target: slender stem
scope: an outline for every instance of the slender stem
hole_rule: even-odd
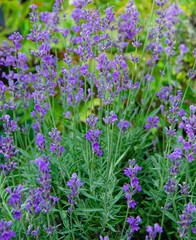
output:
[[[129,210],[129,206],[127,204],[127,208],[125,220],[123,226],[123,228],[121,234],[121,239],[122,237],[125,229],[126,223],[126,221],[128,217]]]
[[[48,225],[48,229],[50,229],[50,222],[49,213],[47,211],[47,217]],[[50,240],[52,240],[51,233],[49,236]]]
[[[164,220],[166,210],[166,206],[168,201],[168,194],[167,197],[164,208],[162,216],[161,225],[162,229],[163,228]],[[159,232],[159,235],[158,240],[162,239],[161,238],[161,232]]]
[[[72,235],[72,240],[75,240],[74,231],[73,230],[72,217],[72,213],[71,211],[70,218],[70,224]]]
[[[176,205],[174,196],[175,194],[173,192],[172,196],[172,200],[174,208],[175,215],[176,217],[176,221],[178,218],[178,214],[176,209]]]
[[[20,221],[18,221],[19,233],[19,239],[21,240],[21,232],[20,225]]]

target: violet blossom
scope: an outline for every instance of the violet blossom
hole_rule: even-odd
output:
[[[0,221],[0,240],[9,240],[13,237],[16,237],[16,233],[12,230],[10,230],[10,226],[12,225],[12,221],[9,221],[7,222],[2,219]]]
[[[179,217],[181,221],[178,221],[178,223],[180,226],[178,229],[179,235],[180,233],[179,237],[181,238],[183,238],[187,235],[188,229],[189,229],[191,224],[193,220],[193,214],[196,209],[196,206],[194,205],[190,202],[188,204],[184,205],[184,209],[185,208],[182,212],[182,216],[181,214]]]
[[[54,153],[56,157],[57,156],[61,156],[62,154],[62,152],[66,151],[64,147],[65,146],[61,146],[60,143],[62,139],[61,139],[59,135],[62,133],[59,131],[57,131],[57,129],[52,128],[52,131],[50,132],[49,133],[50,136],[53,142],[53,143],[50,144],[50,151]]]
[[[141,223],[142,221],[142,220],[138,215],[135,220],[135,218],[131,216],[132,217],[127,218],[127,221],[125,221],[129,223],[129,231],[127,231],[127,235],[130,237],[132,237],[135,231],[139,231],[140,227],[139,228],[138,223]]]
[[[153,117],[149,117],[146,121],[149,123],[145,124],[144,128],[145,127],[147,130],[148,132],[150,129],[156,127],[154,128],[158,128],[159,117],[157,116]]]
[[[117,125],[119,128],[120,131],[121,129],[121,134],[125,134],[125,132],[127,129],[127,127],[131,125],[128,121],[125,120],[124,122],[124,119],[121,119]]]
[[[76,202],[77,202],[77,198],[76,198],[79,193],[78,190],[80,186],[83,186],[83,183],[79,180],[81,179],[77,179],[77,174],[75,173],[73,173],[71,178],[72,179],[67,182],[67,186],[69,186],[71,191],[71,193],[72,194],[68,195],[68,201],[71,206],[70,207],[68,210],[69,213],[71,213]]]
[[[95,128],[96,123],[98,120],[98,118],[94,115],[90,115],[88,119],[87,117],[87,121],[92,129],[89,129],[88,133],[86,135],[85,133],[85,138],[90,141],[92,146],[93,152],[96,152],[96,155],[98,155],[102,156],[103,153],[102,152],[100,149],[100,146],[98,142],[98,136],[102,134],[102,130],[101,132],[100,130]]]
[[[21,203],[22,194],[21,190],[24,188],[20,185],[18,185],[17,187],[16,185],[16,189],[15,187],[12,194],[11,189],[9,186],[6,190],[10,195],[10,198],[8,202],[8,205],[11,205],[13,209],[12,212],[13,210],[14,219],[20,220],[20,219],[22,215],[21,212],[22,211],[21,208],[22,201]]]
[[[130,208],[134,208],[136,205],[135,201],[132,198],[134,194],[138,191],[140,192],[141,190],[141,185],[140,187],[139,182],[137,177],[137,173],[140,169],[141,170],[143,169],[136,164],[135,166],[135,159],[131,160],[129,160],[129,162],[130,166],[124,170],[124,174],[129,177],[130,177],[130,184],[125,184],[122,189],[126,192],[125,196],[127,199],[127,203]]]
[[[154,230],[152,226],[147,226],[146,232],[148,232],[149,236],[146,236],[146,240],[150,239],[151,240],[155,239],[158,232],[162,232],[161,233],[163,232],[162,227],[160,227],[158,223],[155,223],[154,226]]]

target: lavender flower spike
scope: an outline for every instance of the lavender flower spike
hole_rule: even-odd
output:
[[[144,126],[147,130],[148,132],[150,129],[155,127],[158,128],[158,125],[157,125],[159,121],[159,117],[157,116],[153,117],[149,117],[147,120],[148,123],[144,125],[146,126]]]
[[[125,120],[123,123],[123,119],[121,119],[117,125],[119,128],[120,130],[122,127],[122,134],[125,134],[125,132],[127,129],[127,127],[131,125],[128,121]]]
[[[141,170],[143,169],[136,164],[135,166],[135,159],[132,160],[129,160],[129,162],[130,166],[124,170],[124,174],[129,177],[130,177],[130,184],[125,184],[122,189],[126,192],[125,197],[127,198],[127,202],[128,206],[134,208],[136,205],[135,201],[132,198],[132,197],[138,190],[140,193],[141,189],[141,186],[139,184],[138,178],[136,177],[139,170]]]
[[[86,135],[85,133],[85,138],[90,141],[92,146],[93,152],[96,152],[96,155],[98,155],[102,156],[102,151],[100,150],[100,146],[98,142],[98,136],[102,134],[102,130],[101,132],[100,130],[95,128],[96,123],[98,120],[98,118],[93,115],[89,115],[89,118],[87,118],[87,121],[92,129],[89,129],[88,133]]]
[[[9,229],[12,224],[12,221],[7,222],[3,220],[0,220],[0,240],[10,240],[11,238],[16,236],[16,233],[13,231]]]
[[[21,203],[22,205],[21,201],[22,195],[21,190],[24,188],[20,185],[19,185],[13,190],[13,194],[11,191],[10,187],[8,187],[6,191],[11,195],[11,196],[8,202],[8,205],[12,205],[13,211],[14,219],[20,220],[21,215],[22,217],[21,210]]]
[[[83,183],[79,180],[81,179],[77,179],[77,174],[75,173],[73,173],[71,178],[72,179],[67,182],[67,186],[69,186],[71,190],[71,195],[68,195],[68,201],[71,206],[68,210],[69,213],[71,213],[73,209],[73,207],[77,200],[76,197],[79,193],[78,190],[79,186],[83,186]]]
[[[161,233],[163,232],[162,227],[160,227],[158,223],[155,223],[154,226],[154,231],[152,226],[147,226],[146,232],[148,232],[149,236],[146,236],[146,240],[150,239],[149,238],[153,240],[153,238],[154,240],[158,232],[162,232]]]
[[[184,206],[186,210],[182,211],[182,215],[179,216],[179,217],[181,221],[178,222],[178,223],[180,226],[180,228],[178,228],[178,231],[180,235],[179,236],[180,238],[184,238],[186,235],[191,224],[193,220],[193,214],[196,209],[196,205],[192,205],[192,203],[190,202]]]
[[[100,236],[100,240],[109,240],[109,238],[107,236],[105,237]]]
[[[127,231],[127,235],[130,237],[132,237],[132,236],[134,232],[139,230],[141,228],[138,226],[139,225],[137,224],[142,222],[142,220],[138,215],[135,220],[135,218],[131,216],[131,217],[127,219],[127,221],[130,225],[129,228],[130,226],[130,231]]]

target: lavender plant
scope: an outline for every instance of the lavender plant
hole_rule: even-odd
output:
[[[152,0],[152,12],[145,20],[133,0],[129,0],[126,6],[119,12],[109,5],[104,9],[96,8],[91,0],[74,0],[71,7],[63,0],[55,0],[52,9],[45,11],[34,4],[29,6],[29,20],[31,28],[25,37],[19,31],[9,35],[7,41],[2,43],[0,54],[0,64],[3,69],[0,82],[0,118],[1,122],[0,155],[0,196],[1,200],[0,217],[0,239],[113,239],[194,239],[195,231],[195,204],[196,194],[195,187],[196,121],[194,96],[191,103],[187,99],[187,92],[194,88],[190,85],[195,78],[195,62],[188,69],[185,75],[186,88],[176,83],[179,74],[183,71],[187,54],[190,54],[195,61],[196,52],[187,42],[178,42],[176,38],[184,12],[177,3],[164,0]],[[24,39],[28,41],[31,49],[28,53],[23,45]],[[127,159],[131,159],[127,167]]]

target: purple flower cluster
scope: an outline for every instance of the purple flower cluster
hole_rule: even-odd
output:
[[[157,96],[161,102],[164,102],[165,104],[169,103],[169,99],[171,95],[171,94],[173,91],[173,87],[172,85],[170,86],[164,86],[159,90],[161,91],[157,92]]]
[[[158,128],[159,117],[157,116],[153,117],[149,117],[146,121],[149,123],[145,124],[144,128],[145,127],[147,130],[148,132],[150,129],[156,127],[154,128]]]
[[[116,123],[114,122],[118,120],[118,119],[115,113],[113,112],[115,111],[111,111],[109,115],[109,117],[107,112],[106,110],[106,114],[105,112],[106,116],[107,117],[103,118],[103,120],[105,123],[106,124],[113,124]]]
[[[119,129],[119,134],[125,135],[127,132],[127,137],[119,138],[115,158],[117,157],[119,148],[130,135],[127,129],[136,123],[130,117],[140,111],[140,100],[145,106],[153,93],[152,82],[156,80],[153,74],[162,56],[168,61],[167,76],[171,83],[170,72],[173,76],[171,64],[176,53],[176,72],[181,71],[184,56],[188,52],[188,48],[183,44],[176,46],[176,25],[179,21],[179,15],[183,12],[176,3],[169,5],[168,0],[155,0],[155,23],[149,22],[145,44],[147,57],[138,55],[138,49],[143,43],[144,38],[139,36],[142,29],[138,9],[135,5],[133,0],[129,0],[125,8],[119,15],[114,12],[114,7],[108,5],[103,11],[99,9],[92,9],[87,6],[92,0],[73,0],[74,8],[70,16],[74,22],[70,29],[64,26],[69,24],[65,11],[64,0],[55,0],[52,11],[38,13],[36,4],[30,5],[30,20],[32,24],[30,32],[25,39],[33,45],[29,58],[23,51],[21,43],[24,38],[19,32],[15,32],[8,37],[11,43],[4,42],[0,52],[0,66],[6,70],[1,75],[5,80],[0,81],[0,97],[3,127],[5,134],[0,137],[0,152],[3,156],[0,171],[8,172],[15,169],[16,164],[14,160],[19,154],[21,166],[25,156],[29,156],[28,151],[32,151],[35,166],[30,165],[28,170],[38,169],[37,182],[30,187],[25,209],[30,216],[27,237],[42,238],[41,233],[45,230],[45,235],[51,235],[56,228],[50,224],[51,210],[59,199],[53,195],[52,182],[51,163],[47,150],[60,161],[65,150],[60,136],[61,132],[57,130],[56,125],[59,118],[64,118],[64,134],[69,137],[69,129],[73,127],[73,136],[83,129],[83,123],[78,115],[85,103],[85,114],[92,113],[86,120],[90,127],[85,137],[91,144],[93,154],[103,156],[100,139],[104,129],[112,125],[112,144],[108,146],[112,156],[115,146],[116,135],[114,131]],[[178,142],[184,146],[170,151],[170,141],[167,146],[168,154],[169,177],[163,190],[169,195],[177,190],[177,179],[183,157],[190,163],[194,160],[196,149],[196,142],[195,138],[196,126],[195,106],[190,106],[190,118],[185,117],[185,111],[181,109],[182,99],[182,93],[179,89],[174,95],[174,87],[170,85],[162,87],[157,95],[162,104],[160,107],[163,114],[168,120],[170,126],[165,127],[169,140],[175,140],[176,128],[176,123],[180,120],[179,128],[183,129],[184,136],[178,137]],[[123,172],[131,181],[123,186],[128,207],[127,214],[122,233],[123,234],[127,222],[130,226],[126,236],[131,239],[135,231],[139,231],[139,225],[142,221],[140,217],[127,217],[129,208],[135,208],[136,203],[133,197],[137,191],[141,191],[137,175],[142,168],[137,165],[134,159],[129,161],[129,166]],[[70,232],[73,239],[78,237],[81,232],[79,221],[83,222],[87,215],[78,218],[76,214],[72,214],[79,195],[79,188],[84,185],[74,172],[67,184],[70,189],[68,197],[71,230],[65,229],[66,233]],[[115,167],[119,160],[116,164],[111,160],[111,166],[107,165],[108,178],[105,182],[105,203],[104,214],[94,211],[89,223],[97,216],[105,228],[112,230],[110,222],[112,217],[109,205],[111,198],[108,191],[109,187]],[[17,185],[12,192],[9,186],[6,191],[11,195],[7,205],[11,205],[14,219],[20,220],[22,215],[22,185]],[[196,206],[189,203],[180,217],[178,232],[181,238],[185,238],[193,220],[193,216]],[[0,239],[10,239],[16,236],[15,232],[9,229],[12,223],[0,220]],[[158,233],[164,232],[156,222],[153,227],[148,225],[146,239],[155,239]],[[144,127],[148,132],[153,128],[158,128],[159,116],[148,117]],[[185,199],[190,192],[190,187],[184,182],[178,185],[181,193]],[[25,135],[25,145],[26,149],[17,154],[16,147],[23,148],[23,140],[19,132],[16,137],[15,131],[21,129]],[[47,213],[48,225],[33,225],[39,214],[43,220]],[[85,209],[95,208],[93,195],[86,203]],[[23,117],[20,118],[22,127],[16,121],[19,108],[26,119],[23,127]],[[60,100],[62,113],[59,117],[55,107],[56,101]],[[33,153],[31,130],[35,135],[34,141],[38,155]],[[186,74],[191,78],[196,77],[194,67]],[[94,193],[102,190],[101,177]],[[46,132],[51,120],[54,126],[49,133]],[[18,180],[18,175],[23,176],[23,165],[18,174],[13,177]],[[71,227],[77,217],[77,225],[79,231]],[[97,113],[97,107],[100,112],[101,119],[96,118],[93,113]],[[46,137],[48,133],[51,139],[47,149]],[[160,85],[165,74],[165,70],[160,70],[161,79]],[[90,181],[95,172],[94,169],[83,174],[90,173]],[[100,130],[96,126],[97,122],[103,120],[105,124],[100,124]],[[129,44],[136,51],[129,54]],[[78,161],[81,154],[79,150],[74,161]],[[141,140],[139,133],[133,142]],[[153,143],[155,147],[158,138],[154,137]],[[109,240],[109,238],[100,236],[100,240]],[[11,120],[8,112],[12,114],[15,120]],[[165,210],[172,204],[166,202]],[[32,124],[29,118],[28,110],[33,120]],[[146,59],[144,69],[142,59]],[[95,164],[99,164],[99,160],[104,161],[101,157]],[[105,161],[99,165],[105,167]],[[196,234],[196,227],[191,229]],[[129,104],[133,105],[128,112]],[[153,12],[150,20],[154,20]],[[196,57],[196,49],[192,54]],[[139,91],[142,97],[136,95]],[[63,49],[58,48],[63,44]],[[100,102],[100,108],[96,105]],[[65,156],[70,157],[71,153]],[[10,182],[9,178],[5,181]]]
[[[139,228],[138,223],[141,223],[142,221],[142,220],[138,215],[135,220],[135,218],[131,216],[132,217],[127,218],[127,222],[129,223],[129,231],[127,231],[127,234],[129,237],[133,237],[131,236],[133,235],[135,231],[139,231],[140,227]]]
[[[52,128],[52,131],[50,132],[49,133],[50,136],[52,141],[54,142],[50,144],[50,151],[54,153],[56,157],[57,156],[61,156],[63,151],[64,152],[66,151],[64,147],[65,146],[61,146],[60,143],[62,139],[58,136],[62,133],[59,131],[57,131],[57,129]]]
[[[121,134],[125,134],[126,131],[128,126],[132,125],[127,121],[123,119],[121,119],[117,125],[118,126],[120,131],[121,131]]]
[[[70,207],[68,210],[69,213],[71,213],[75,204],[77,200],[76,198],[79,193],[78,190],[79,186],[83,186],[83,183],[79,180],[81,179],[77,179],[77,174],[75,173],[73,173],[71,178],[72,179],[67,182],[67,186],[69,186],[71,191],[71,195],[68,195],[68,201],[71,206]]]
[[[25,209],[27,209],[31,215],[35,215],[39,212],[42,212],[42,193],[39,188],[36,189],[31,186],[30,187],[29,196],[27,200],[27,203]]]
[[[184,54],[188,52],[188,48],[184,45],[186,44],[182,44],[178,47],[180,51],[180,54],[178,55],[175,63],[176,63],[175,71],[178,72],[180,72],[182,70],[183,58]]]
[[[51,184],[50,186],[51,178],[49,165],[50,165],[49,160],[48,162],[49,156],[46,157],[44,154],[43,156],[36,159],[35,158],[35,163],[39,168],[39,172],[37,180],[40,185],[40,188],[38,188],[35,194],[40,193],[41,193],[41,200],[40,204],[42,205],[42,209],[43,208],[45,213],[48,213],[53,206],[54,208],[55,203],[59,200],[56,196],[51,196],[50,194]]]
[[[196,152],[196,142],[195,138],[196,128],[196,117],[194,113],[194,112],[196,109],[196,107],[192,105],[190,107],[190,117],[188,118],[184,116],[183,115],[182,120],[180,124],[179,123],[179,128],[183,128],[186,133],[186,135],[188,138],[187,140],[185,139],[181,136],[178,137],[178,142],[181,142],[183,146],[183,150],[185,150],[185,153],[181,155],[188,160],[190,162],[194,161],[194,155]]]
[[[178,148],[174,148],[176,149],[169,155],[166,155],[166,159],[167,158],[172,160],[172,165],[169,170],[171,176],[168,176],[168,180],[165,186],[164,185],[164,189],[168,195],[169,195],[177,190],[176,188],[177,182],[177,175],[180,171],[179,166],[180,165],[182,161],[181,160],[179,161],[182,157],[182,149]]]
[[[10,240],[11,238],[16,236],[16,233],[12,230],[10,230],[10,226],[12,225],[12,221],[9,221],[7,222],[3,220],[0,220],[0,240]]]
[[[13,194],[11,191],[11,188],[9,187],[5,190],[10,194],[10,198],[8,202],[8,205],[11,205],[13,209],[14,220],[15,219],[20,220],[21,216],[22,216],[21,211],[21,207],[22,201],[21,203],[22,194],[21,190],[24,188],[20,185],[19,185],[13,190]]]
[[[45,144],[46,139],[42,136],[44,135],[40,133],[38,133],[35,138],[35,143],[38,147],[38,151],[42,152],[43,154],[43,150],[44,151],[46,147],[46,142]]]
[[[179,188],[180,186],[181,192],[180,190],[181,194],[185,195],[189,195],[191,193],[187,191],[191,190],[190,189],[190,186],[186,187],[186,183],[184,181],[183,184],[184,185],[178,184]]]
[[[143,169],[136,164],[135,166],[135,159],[131,160],[129,160],[129,162],[130,166],[124,170],[124,174],[129,177],[130,177],[130,184],[125,184],[122,189],[126,192],[125,196],[127,199],[127,203],[129,207],[134,208],[136,205],[135,201],[132,198],[134,194],[138,191],[140,192],[141,190],[141,185],[140,187],[139,182],[137,177],[137,173],[140,169],[141,170]]]
[[[14,133],[13,132],[17,130],[17,126],[14,120],[11,120],[10,122],[10,117],[9,115],[5,115],[0,119],[4,122],[3,126],[6,136],[1,135],[0,142],[0,153],[2,153],[5,159],[5,162],[1,164],[1,168],[6,174],[11,171],[14,170],[17,163],[13,160],[12,159],[16,154],[19,150],[15,150],[16,147],[13,144],[14,141],[13,136],[10,136]]]
[[[100,236],[100,240],[109,240],[109,238],[107,236],[105,237]]]
[[[179,216],[179,217],[181,221],[180,221],[177,223],[181,226],[178,229],[179,235],[180,233],[179,237],[181,238],[183,238],[187,235],[188,229],[189,229],[191,224],[193,220],[193,214],[196,209],[196,206],[194,205],[190,202],[183,207],[186,208],[182,211],[182,215]]]
[[[146,236],[146,240],[151,239],[151,240],[155,239],[158,232],[162,232],[161,233],[163,232],[162,227],[160,227],[158,223],[155,223],[154,226],[154,230],[152,226],[147,226],[146,232],[148,232],[149,236]]]
[[[169,170],[169,171],[171,174],[171,175],[175,176],[181,171],[178,168],[182,161],[177,161],[182,158],[182,149],[178,148],[174,148],[176,149],[169,155],[165,157],[172,159],[172,166]]]
[[[137,8],[134,4],[134,1],[130,0],[125,9],[125,13],[121,13],[119,18],[118,19],[118,32],[117,37],[118,39],[116,44],[119,49],[120,52],[122,52],[124,48],[129,44],[123,40],[128,40],[132,39],[141,31],[141,27],[139,24],[140,19],[139,18],[140,13],[139,13]],[[134,45],[135,47],[139,47],[141,45],[134,41],[135,44]]]
[[[92,146],[93,152],[96,152],[96,155],[98,155],[102,156],[103,153],[102,152],[100,149],[100,146],[98,142],[98,136],[102,134],[102,130],[101,132],[100,130],[95,128],[96,123],[98,120],[98,118],[94,115],[90,115],[88,119],[87,117],[87,121],[89,125],[92,129],[89,129],[88,133],[86,135],[85,133],[85,138],[90,141]]]
[[[40,187],[34,188],[30,186],[29,196],[27,200],[26,207],[25,207],[29,212],[32,215],[37,215],[37,213],[42,212],[46,213],[47,215],[51,210],[51,208],[55,206],[55,203],[60,199],[55,196],[51,196],[51,181],[49,156],[44,155],[44,152],[46,148],[46,144],[45,140],[46,140],[40,132],[36,136],[36,145],[37,145],[39,149],[38,149],[42,154],[43,155],[35,159],[34,163],[38,166],[39,172],[37,176],[37,182],[39,183]],[[32,227],[33,226],[29,225],[27,232],[28,237],[31,233],[34,237],[38,237],[39,233],[39,226],[35,229],[32,231]],[[54,226],[53,228],[50,224],[49,226],[44,228],[46,233],[51,234],[54,230]],[[51,135],[52,139],[56,140],[56,135],[51,133]]]

